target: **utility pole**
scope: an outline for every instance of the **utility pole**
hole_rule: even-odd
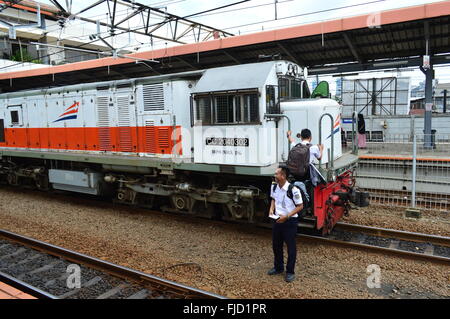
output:
[[[430,36],[429,29],[429,24],[427,20],[424,24],[424,28],[426,49],[426,53],[423,58],[423,64],[420,68],[425,75],[425,104],[424,127],[424,149],[433,149],[434,145],[432,138],[432,117],[433,95],[433,84],[434,72],[429,53],[429,40]]]
[[[446,113],[447,105],[447,89],[444,89],[443,94],[443,113]]]

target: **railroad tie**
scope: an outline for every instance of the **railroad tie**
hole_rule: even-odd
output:
[[[427,255],[432,255],[430,256],[434,255],[434,248],[435,246],[429,243],[427,243],[427,247],[425,249],[424,254]]]
[[[16,278],[20,280],[22,280],[28,275],[32,275],[52,269],[55,265],[62,262],[61,260],[57,260],[36,269],[19,274]]]
[[[14,257],[28,250],[25,248],[19,248],[19,249],[12,253],[5,255],[1,257],[0,256],[0,260],[3,260],[7,258]]]
[[[58,264],[63,262],[60,260],[56,260],[58,261],[54,261],[41,267],[36,269],[29,272],[27,273],[31,275],[46,271],[51,269]]]
[[[147,289],[143,289],[128,297],[127,299],[145,299],[150,293]]]
[[[357,237],[353,240],[352,241],[359,243],[364,243],[365,241],[368,237],[366,234],[362,233],[359,233],[355,236]]]
[[[57,279],[62,281],[64,280],[68,280],[66,279],[71,275],[67,272],[64,273]]]
[[[36,259],[43,256],[43,255],[39,253],[37,254],[36,254],[25,259],[20,261],[15,264],[11,265],[13,266],[16,266],[24,264],[34,260],[35,259]]]
[[[391,249],[399,249],[399,247],[400,241],[396,239],[391,239],[391,241],[389,247]]]
[[[130,286],[131,285],[127,283],[123,283],[113,288],[98,296],[96,299],[106,299],[116,294],[121,291],[121,290]]]
[[[53,279],[50,280],[45,283],[44,286],[46,287],[50,286],[54,284],[58,281],[63,281],[67,280],[67,279],[70,275],[70,274],[66,272],[62,274],[59,278]]]
[[[63,299],[70,297],[78,293],[81,289],[86,288],[87,288],[96,284],[102,280],[103,279],[99,276],[97,276],[93,278],[80,286],[83,286],[80,288],[75,288],[72,290],[68,292],[58,296],[58,298]]]

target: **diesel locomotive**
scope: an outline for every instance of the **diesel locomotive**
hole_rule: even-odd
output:
[[[268,206],[268,194],[275,169],[287,160],[290,144],[285,135],[288,130],[298,134],[304,127],[312,130],[313,142],[325,145],[323,157],[316,165],[325,180],[311,191],[313,200],[302,216],[316,229],[328,234],[334,225],[348,210],[350,201],[358,201],[353,174],[357,164],[357,156],[342,151],[340,130],[341,124],[339,103],[327,97],[312,97],[306,81],[306,70],[292,62],[280,60],[213,68],[204,70],[106,82],[97,82],[0,94],[0,179],[11,185],[28,185],[44,191],[53,189],[102,196],[110,196],[120,203],[141,205],[168,211],[254,223],[267,222]]]

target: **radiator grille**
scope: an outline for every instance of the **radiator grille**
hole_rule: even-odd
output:
[[[130,124],[130,114],[129,95],[126,96],[118,96],[117,99],[118,116],[119,136],[119,150],[125,152],[132,152],[132,136]]]
[[[143,85],[143,95],[144,111],[149,111],[164,110],[164,98],[163,85],[162,83],[159,83],[155,84],[151,84]]]
[[[99,147],[101,151],[112,151],[110,131],[109,110],[109,97],[101,96],[97,98],[97,112],[98,116],[99,138]]]
[[[168,148],[170,147],[170,143],[169,141],[170,135],[169,128],[158,128],[158,144],[159,148]]]
[[[147,120],[146,122],[145,120],[145,144],[144,142],[145,148],[145,152],[148,153],[156,153],[157,149],[156,148],[156,134],[155,130],[154,121]]]

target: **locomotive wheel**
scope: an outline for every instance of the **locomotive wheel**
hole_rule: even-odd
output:
[[[7,176],[7,181],[9,185],[17,186],[18,184],[18,177],[13,173],[9,173]]]
[[[192,201],[188,196],[182,195],[173,195],[171,198],[172,207],[178,211],[183,212],[191,212],[192,210]]]
[[[40,175],[39,177],[38,175],[35,181],[35,182],[37,189],[44,191],[50,190],[49,189],[49,185],[48,176],[44,175]]]

